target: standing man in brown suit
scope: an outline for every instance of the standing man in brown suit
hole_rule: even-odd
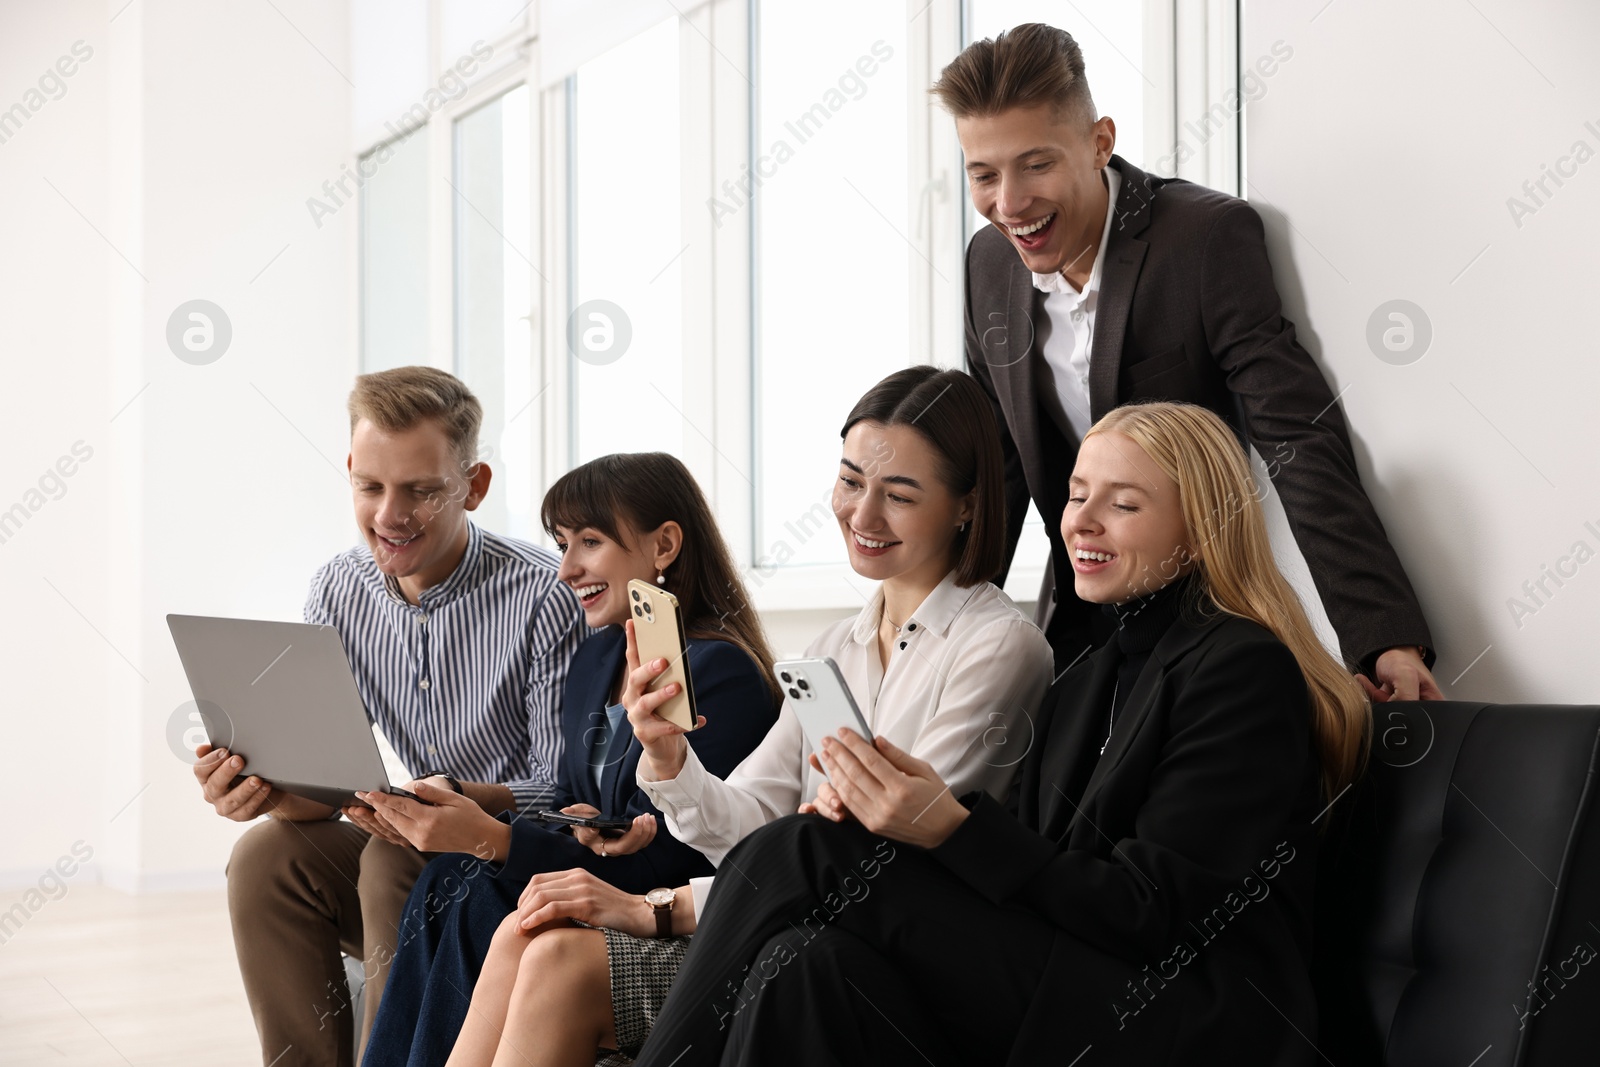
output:
[[[1362,486],[1341,410],[1321,372],[1282,316],[1258,214],[1244,201],[1188,182],[1150,176],[1113,153],[1116,130],[1111,117],[1097,117],[1078,45],[1067,32],[1029,23],[971,45],[943,70],[932,91],[955,118],[974,206],[991,224],[972,237],[965,266],[967,367],[994,399],[1006,457],[1010,553],[1032,497],[1050,534],[1052,575],[1071,576],[1074,566],[1059,529],[1079,440],[1094,421],[1119,404],[1143,400],[1191,401],[1216,411],[1263,457],[1348,662],[1374,700],[1443,697],[1431,674],[1431,637],[1411,585]],[[1063,668],[1102,638],[1100,617],[1075,597],[1071,585],[1047,578],[1038,613]]]

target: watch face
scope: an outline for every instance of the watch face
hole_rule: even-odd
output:
[[[645,896],[646,902],[655,907],[665,907],[671,905],[675,899],[675,893],[673,889],[667,888],[657,888],[649,891]]]

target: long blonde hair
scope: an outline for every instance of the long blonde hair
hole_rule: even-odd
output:
[[[1106,414],[1085,434],[1119,433],[1134,441],[1178,485],[1181,508],[1196,564],[1194,572],[1206,597],[1218,610],[1261,624],[1291,650],[1306,681],[1312,703],[1312,731],[1321,757],[1323,789],[1330,800],[1358,775],[1367,755],[1371,706],[1356,681],[1318,640],[1298,597],[1277,566],[1244,451],[1228,426],[1210,410],[1191,404],[1161,402],[1122,406]]]

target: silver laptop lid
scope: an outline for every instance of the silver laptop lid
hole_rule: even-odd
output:
[[[245,771],[292,793],[338,807],[354,803],[354,791],[387,791],[390,784],[339,635],[332,627],[308,624],[168,614],[169,627],[211,743],[228,748],[246,760]]]

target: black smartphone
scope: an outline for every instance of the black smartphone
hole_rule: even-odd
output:
[[[381,791],[390,795],[403,797],[428,806],[433,806],[429,802],[412,792],[396,786],[389,786]],[[348,801],[348,806],[364,807],[370,810],[375,810],[373,805],[353,796]],[[237,781],[244,781],[246,777],[242,776]]]
[[[632,827],[632,819],[609,819],[597,817],[576,816],[554,811],[535,811],[532,817],[542,822],[572,826],[580,826],[597,830],[603,836],[613,837],[621,835]]]

